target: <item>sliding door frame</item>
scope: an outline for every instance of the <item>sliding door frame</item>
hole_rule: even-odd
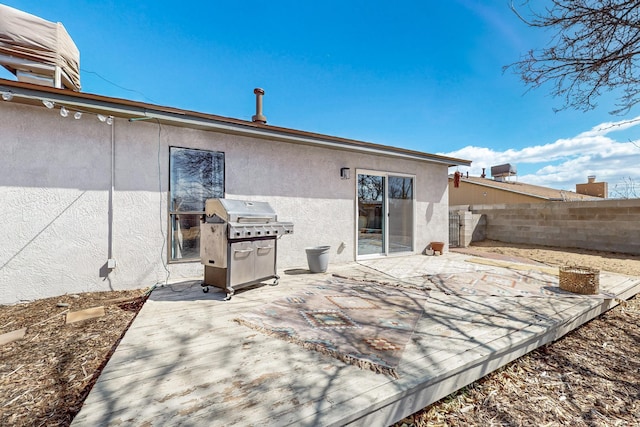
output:
[[[416,176],[412,174],[365,169],[356,169],[355,190],[355,206],[354,210],[355,224],[354,236],[355,240],[355,256],[356,260],[372,259],[393,256],[402,256],[415,253],[417,221],[416,220],[417,205],[416,200]],[[359,179],[360,175],[381,176],[384,181],[384,191],[382,203],[383,208],[382,229],[382,238],[383,246],[380,253],[366,254],[360,255],[360,239],[359,210],[360,206],[359,193]],[[389,225],[390,221],[389,214],[389,177],[411,178],[412,182],[412,195],[411,200],[412,204],[411,213],[412,217],[411,232],[411,249],[406,251],[398,252],[390,252],[389,247]]]

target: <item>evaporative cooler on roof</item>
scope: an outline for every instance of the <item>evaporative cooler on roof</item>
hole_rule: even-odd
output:
[[[80,91],[81,87],[79,69],[79,51],[62,24],[51,22],[19,10],[0,4],[0,65],[16,76],[19,81]]]
[[[510,164],[501,164],[503,165],[491,166],[491,174],[494,179],[498,181],[502,181],[506,177],[512,176],[517,174],[516,167]]]

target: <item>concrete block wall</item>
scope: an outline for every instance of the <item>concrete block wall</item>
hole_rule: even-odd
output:
[[[551,202],[538,204],[490,205],[475,205],[470,208],[474,215],[482,215],[482,220],[475,226],[473,241],[488,239],[511,243],[534,244],[561,247],[591,249],[633,254],[640,254],[640,199],[625,199],[623,200],[610,200],[575,202]]]
[[[472,241],[474,227],[473,220],[473,216],[472,212],[462,210],[458,212],[460,218],[459,241],[459,247],[468,247]]]
[[[471,212],[470,205],[455,205],[450,207],[450,212],[456,212],[459,216],[459,247],[468,247],[474,241],[480,241],[485,239],[486,226],[485,228],[486,221],[483,215]]]

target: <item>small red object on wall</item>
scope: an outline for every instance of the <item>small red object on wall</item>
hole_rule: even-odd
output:
[[[457,188],[458,188],[460,183],[461,173],[457,171],[457,172],[454,173],[454,187]]]

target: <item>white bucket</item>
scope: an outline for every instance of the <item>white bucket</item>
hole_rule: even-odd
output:
[[[309,270],[313,273],[322,273],[326,271],[328,266],[328,263],[330,246],[319,246],[313,247],[306,248],[307,259],[309,267]]]

